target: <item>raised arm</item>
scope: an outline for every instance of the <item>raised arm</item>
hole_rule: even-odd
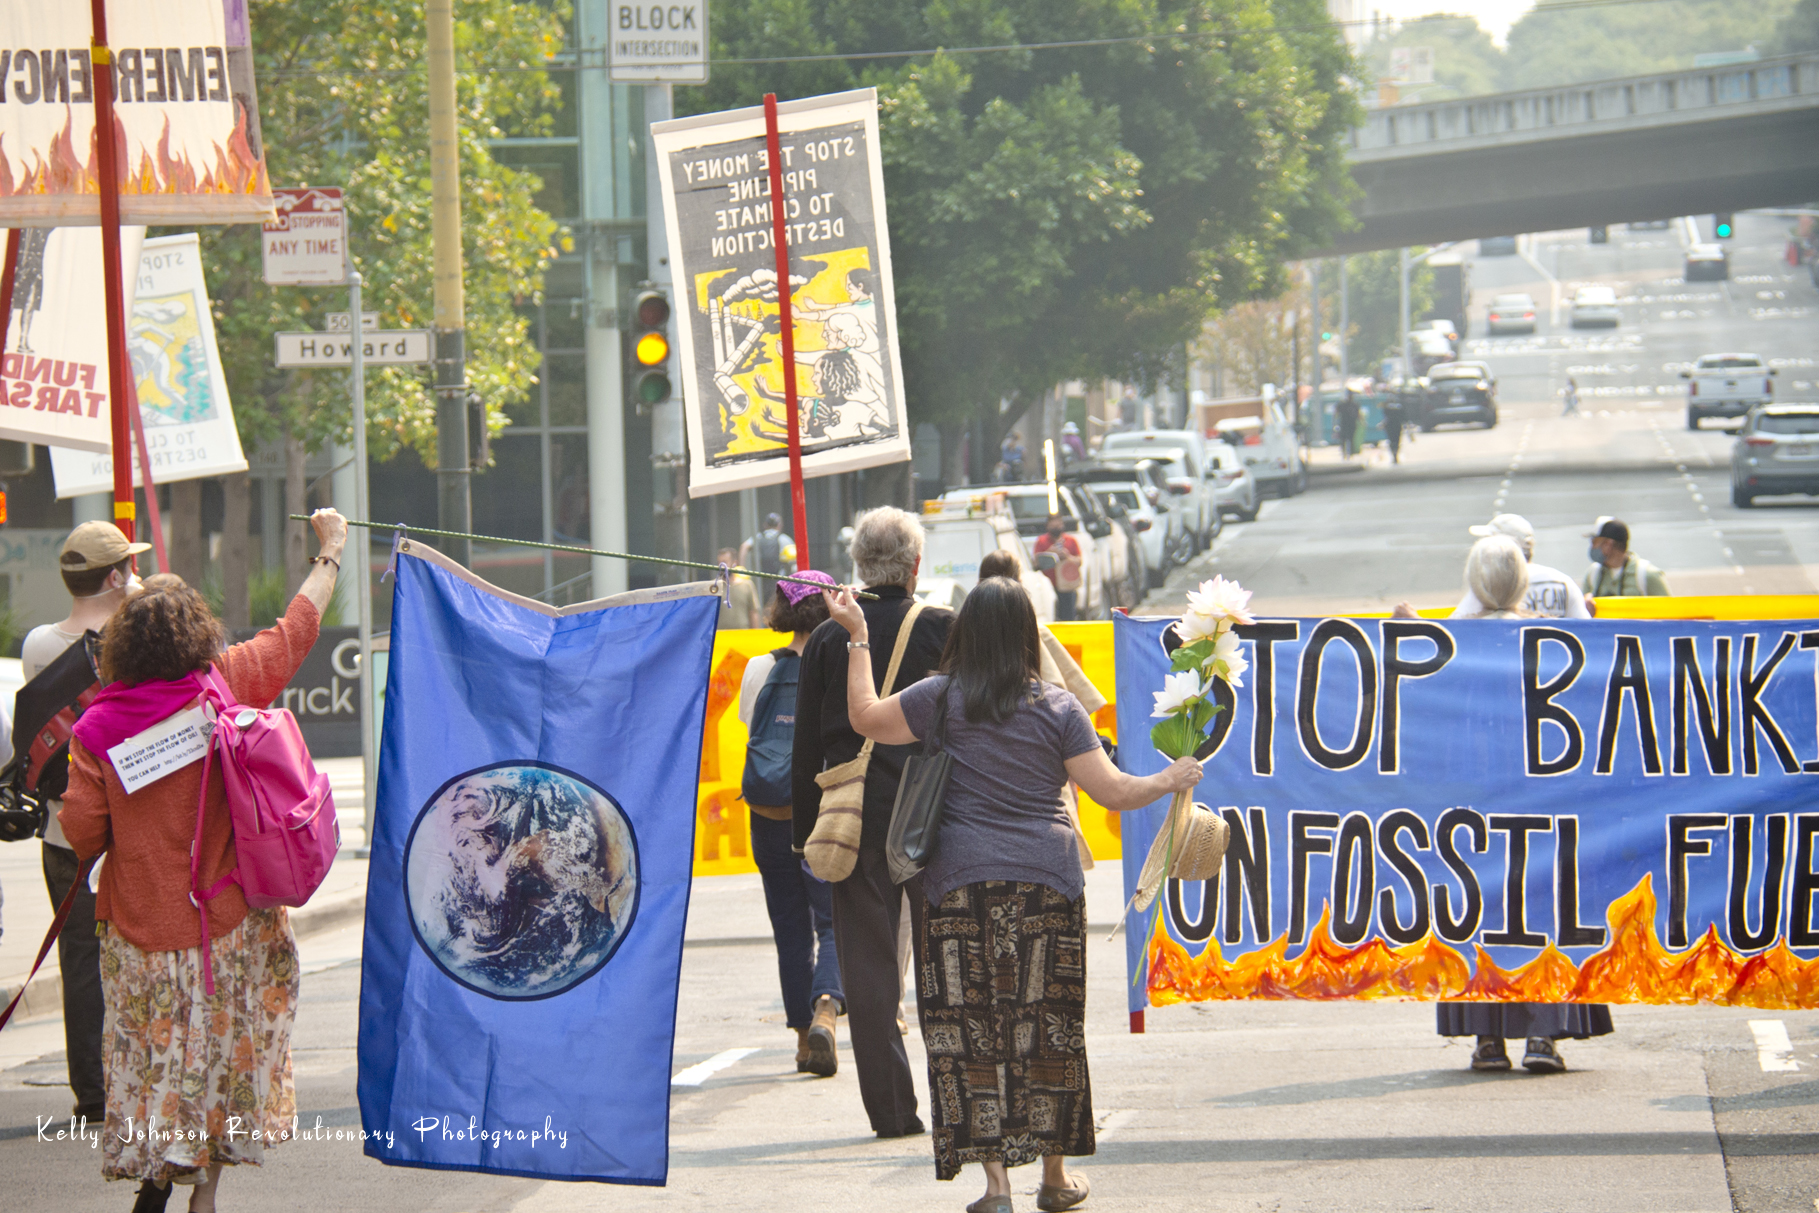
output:
[[[333,594],[346,544],[348,529],[345,519],[333,508],[315,510],[309,521],[317,534],[320,550],[319,557],[312,565],[309,573],[298,592],[315,604],[319,615],[325,610]]]
[[[872,665],[871,660],[852,658],[849,653],[847,688],[848,723],[857,734],[879,743],[896,745],[909,744],[918,740],[909,728],[897,694],[880,702],[872,682]],[[848,631],[850,644],[870,643],[865,619],[849,587],[842,587],[838,592],[822,591],[832,616]]]
[[[1133,776],[1118,770],[1101,749],[1095,748],[1065,761],[1068,776],[1096,802],[1109,810],[1122,812],[1145,807],[1163,796],[1179,791],[1190,791],[1198,785],[1203,775],[1201,763],[1190,757],[1179,758],[1162,771],[1150,776]]]

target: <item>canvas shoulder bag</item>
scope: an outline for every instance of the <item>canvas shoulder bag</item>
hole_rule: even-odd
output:
[[[945,796],[953,765],[953,756],[946,748],[944,732],[951,681],[937,697],[923,754],[910,756],[906,761],[893,810],[887,840],[886,855],[891,879],[901,886],[923,871],[932,855],[940,825]]]
[[[813,875],[825,881],[845,880],[852,872],[856,863],[861,833],[865,781],[875,743],[867,738],[856,758],[816,774],[816,783],[823,789],[816,823],[804,847],[804,856]],[[901,662],[914,627],[925,604],[918,601],[911,606],[900,627],[887,670],[882,695],[887,698],[894,693]]]

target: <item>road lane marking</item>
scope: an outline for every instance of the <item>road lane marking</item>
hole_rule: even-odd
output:
[[[710,1077],[761,1050],[753,1047],[726,1050],[675,1074],[672,1079],[672,1086],[687,1087],[699,1087]]]
[[[1748,1024],[1757,1044],[1759,1065],[1763,1072],[1794,1072],[1799,1070],[1800,1066],[1793,1056],[1793,1046],[1784,1022],[1780,1020],[1749,1020]]]

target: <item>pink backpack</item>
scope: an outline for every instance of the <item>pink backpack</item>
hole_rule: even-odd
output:
[[[283,709],[257,709],[238,704],[219,671],[211,668],[204,677],[204,701],[215,715],[214,733],[205,756],[191,864],[191,901],[199,907],[219,894],[231,883],[239,885],[250,908],[304,905],[325,878],[341,843],[328,777],[314,766],[294,715]],[[219,757],[233,830],[237,859],[236,869],[207,889],[200,887],[199,859],[210,764]],[[207,993],[214,994],[208,916],[201,914]]]

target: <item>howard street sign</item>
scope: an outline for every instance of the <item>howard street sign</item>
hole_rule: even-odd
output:
[[[608,51],[609,80],[616,83],[652,83],[705,84],[708,79],[708,17],[706,0],[681,0],[665,3],[647,1],[610,4]]]
[[[276,351],[275,364],[280,367],[315,367],[350,366],[352,361],[352,334],[343,332],[280,332],[275,334]],[[421,364],[431,362],[431,336],[428,330],[367,330],[363,335],[363,357],[367,364]]]

